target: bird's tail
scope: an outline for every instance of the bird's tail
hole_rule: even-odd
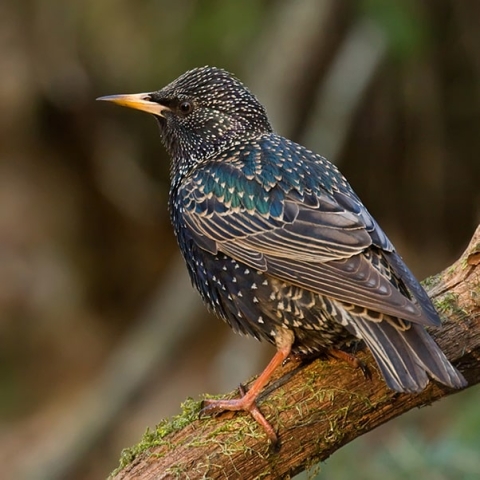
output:
[[[463,376],[449,361],[440,348],[421,325],[411,324],[404,330],[396,328],[385,319],[380,322],[373,322],[365,318],[355,317],[355,324],[357,333],[365,342],[371,351],[387,384],[391,389],[401,392],[418,392],[423,390],[429,381],[428,376],[447,386],[458,389],[466,386],[467,382]]]

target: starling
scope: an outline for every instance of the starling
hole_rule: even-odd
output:
[[[292,353],[306,355],[331,353],[349,356],[350,347],[361,340],[368,345],[389,388],[401,392],[419,392],[425,388],[430,377],[451,388],[463,388],[467,383],[425,330],[425,326],[440,326],[441,322],[428,296],[396,251],[392,244],[337,168],[323,157],[273,132],[264,107],[236,77],[221,69],[204,66],[187,72],[161,90],[142,94],[106,96],[99,99],[151,113],[157,120],[164,145],[171,159],[171,181],[169,207],[172,224],[192,282],[209,308],[235,331],[275,344],[277,351],[272,360],[250,389],[240,399],[208,401],[203,411],[207,413],[229,410],[249,411],[265,429],[273,443],[277,435],[256,406],[255,400],[275,369]]]

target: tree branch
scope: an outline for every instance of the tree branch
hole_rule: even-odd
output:
[[[288,363],[264,392],[260,401],[261,410],[277,430],[281,444],[277,452],[270,451],[264,432],[249,415],[227,413],[219,417],[198,419],[200,402],[189,400],[183,405],[183,413],[168,421],[163,421],[154,432],[147,432],[139,445],[123,452],[120,470],[112,474],[115,480],[186,478],[191,479],[260,478],[264,479],[283,478],[298,473],[314,463],[324,460],[346,443],[384,423],[416,407],[427,405],[456,392],[432,382],[421,394],[399,394],[389,390],[380,376],[371,355],[366,350],[358,354],[374,374],[372,380],[366,380],[361,371],[341,362],[316,360],[307,365],[301,365],[294,361]],[[465,252],[459,260],[443,272],[423,282],[438,310],[445,318],[443,329],[431,333],[449,358],[463,373],[471,386],[480,381],[480,225]]]

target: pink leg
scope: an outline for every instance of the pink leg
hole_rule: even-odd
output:
[[[293,333],[287,330],[282,330],[277,333],[276,341],[277,347],[277,352],[264,370],[253,384],[249,391],[245,393],[243,387],[240,388],[241,398],[229,400],[204,400],[202,409],[200,414],[202,415],[224,411],[244,411],[249,412],[252,416],[264,429],[273,446],[277,443],[278,439],[276,434],[273,428],[260,411],[255,403],[256,399],[263,388],[268,382],[276,368],[280,366],[286,359],[290,353],[294,338]]]
[[[363,373],[366,378],[371,378],[371,373],[365,363],[356,357],[352,354],[339,350],[331,348],[327,352],[328,355],[333,358],[344,361],[348,363],[354,367],[361,369]]]

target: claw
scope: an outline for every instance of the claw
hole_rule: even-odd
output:
[[[255,398],[253,395],[246,393],[244,386],[240,384],[239,389],[242,398],[227,400],[213,400],[208,399],[203,401],[202,409],[199,414],[200,417],[207,415],[215,416],[226,411],[243,411],[247,412],[263,427],[273,448],[278,445],[278,437],[272,426],[261,412],[255,402]]]
[[[215,415],[224,411],[246,411],[263,427],[273,448],[279,446],[278,437],[274,429],[261,412],[256,404],[256,400],[260,392],[267,383],[275,369],[283,363],[290,353],[294,338],[292,333],[287,330],[278,332],[276,340],[278,349],[276,353],[261,375],[257,378],[248,392],[245,391],[245,387],[241,384],[239,387],[241,398],[228,400],[224,399],[210,399],[204,400],[199,416],[210,415]]]

